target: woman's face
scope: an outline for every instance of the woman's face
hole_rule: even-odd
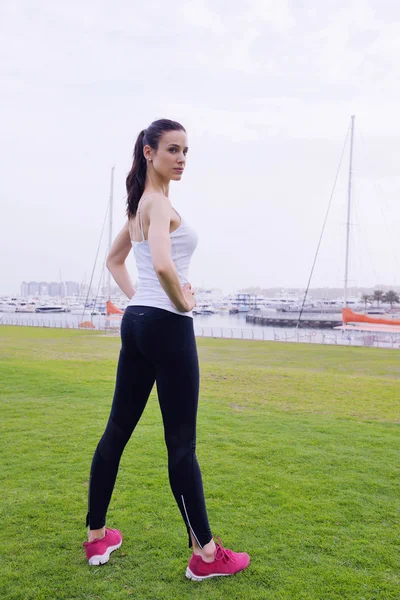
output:
[[[157,151],[152,150],[149,146],[144,146],[149,152],[144,156],[151,158],[151,163],[159,176],[166,180],[180,180],[186,164],[186,156],[188,151],[187,136],[184,131],[168,131],[163,134],[159,141],[159,146]]]

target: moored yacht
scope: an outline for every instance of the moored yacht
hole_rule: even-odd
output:
[[[231,306],[229,312],[232,314],[243,312],[247,312],[251,310],[261,310],[265,305],[265,298],[256,294],[244,293],[229,294],[224,300],[229,301]]]
[[[36,311],[34,312],[41,313],[48,313],[46,314],[53,313],[62,313],[67,312],[67,310],[65,306],[61,305],[53,305],[49,304],[47,305],[43,305],[36,307]]]
[[[17,306],[17,302],[10,300],[9,301],[5,300],[6,301],[0,301],[0,312],[5,313],[15,313],[16,311]]]
[[[210,303],[202,303],[200,302],[194,307],[193,312],[194,315],[210,315],[214,314],[218,311],[213,308]]]
[[[20,300],[17,304],[15,313],[34,313],[36,310],[37,304],[36,302],[32,302]]]

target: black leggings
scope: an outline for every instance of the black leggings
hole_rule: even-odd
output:
[[[89,506],[86,524],[92,529],[100,529],[105,525],[106,515],[114,486],[122,452],[141,416],[155,381],[163,420],[165,437],[168,453],[168,466],[171,488],[189,533],[193,534],[200,547],[211,541],[212,537],[207,517],[201,475],[195,452],[196,440],[196,421],[199,387],[199,371],[197,351],[192,318],[154,307],[130,306],[125,310],[121,325],[121,347],[118,365],[115,391],[110,416],[104,433],[96,449],[91,466],[89,493]]]

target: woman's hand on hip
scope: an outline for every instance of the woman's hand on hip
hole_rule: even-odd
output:
[[[187,312],[191,311],[196,305],[196,300],[190,283],[186,283],[183,287],[183,292],[187,306]]]

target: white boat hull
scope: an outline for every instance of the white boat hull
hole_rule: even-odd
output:
[[[16,311],[16,306],[8,305],[0,305],[0,312],[7,313],[15,313]]]
[[[65,313],[66,311],[66,309],[62,307],[40,307],[36,308],[36,310],[37,313],[51,314],[56,313]]]

